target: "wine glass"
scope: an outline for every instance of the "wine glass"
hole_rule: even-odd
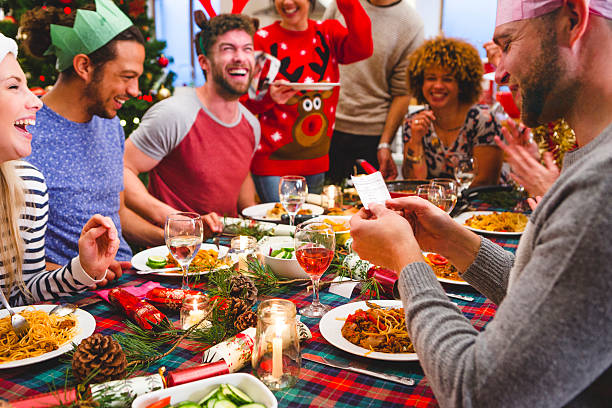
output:
[[[422,198],[427,200],[436,206],[444,210],[444,200],[446,196],[445,191],[441,185],[433,183],[419,185],[416,190],[416,195]]]
[[[464,156],[459,158],[456,165],[454,169],[454,174],[457,181],[460,184],[462,193],[469,188],[475,177],[477,173],[478,169],[476,160],[473,158]]]
[[[167,216],[164,231],[165,241],[167,246],[171,253],[182,269],[183,275],[181,288],[185,290],[189,290],[188,281],[188,272],[190,263],[199,250],[203,240],[203,224],[200,215],[196,213],[186,212],[179,212]]]
[[[456,181],[450,178],[436,178],[432,179],[433,183],[443,186],[442,187],[445,191],[445,196],[443,199],[443,208],[447,213],[451,213],[455,206],[457,201],[459,187]]]
[[[294,226],[295,216],[305,201],[308,193],[307,183],[305,178],[301,176],[284,176],[280,178],[279,187],[279,198],[281,203],[289,215],[290,219],[290,225]]]
[[[331,308],[320,303],[319,298],[319,279],[329,266],[334,256],[335,244],[335,234],[332,228],[328,224],[320,222],[301,223],[296,229],[294,240],[296,255],[298,262],[304,271],[310,276],[313,286],[313,300],[311,305],[300,309],[300,313],[306,317],[315,318],[320,318]]]

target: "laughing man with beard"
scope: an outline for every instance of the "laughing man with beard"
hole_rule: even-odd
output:
[[[137,216],[123,205],[123,152],[125,136],[116,113],[126,100],[139,95],[138,78],[142,74],[145,55],[144,40],[139,30],[111,0],[96,0],[95,8],[79,9],[67,16],[62,8],[47,7],[30,10],[20,20],[26,51],[37,57],[55,55],[58,78],[52,89],[42,97],[43,107],[38,113],[36,125],[29,128],[33,136],[32,154],[26,159],[39,168],[45,176],[49,192],[49,222],[46,237],[46,259],[57,264],[65,264],[78,254],[78,244],[82,226],[96,213],[110,217],[116,225],[121,243],[117,255],[119,261],[130,261],[132,254],[126,240],[143,245],[152,244],[149,237],[163,236],[163,230]]]
[[[190,88],[160,102],[147,111],[139,127],[126,141],[125,160],[126,203],[129,207],[152,222],[163,225],[167,215],[178,210],[207,214],[204,221],[212,232],[221,231],[221,225],[216,215],[236,216],[240,210],[254,204],[255,190],[249,171],[251,160],[260,138],[260,128],[257,120],[238,100],[247,90],[253,74],[254,62],[253,36],[255,29],[252,18],[237,14],[221,14],[207,21],[196,11],[196,21],[202,30],[195,38],[198,60],[207,82],[199,88]],[[136,175],[149,171],[148,191]]]

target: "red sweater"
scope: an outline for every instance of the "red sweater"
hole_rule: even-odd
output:
[[[246,99],[242,102],[254,113],[259,115],[261,127],[261,142],[253,158],[251,169],[253,174],[262,176],[302,175],[311,175],[327,171],[329,167],[328,153],[335,120],[335,113],[340,88],[326,91],[300,91],[285,104],[281,105],[274,103],[268,94],[260,101]],[[283,28],[276,22],[259,30],[254,37],[255,48],[274,56],[281,61],[281,67],[276,79],[285,79],[291,82],[339,82],[338,64],[348,64],[370,57],[373,51],[370,20],[357,0],[340,0],[338,5],[347,22],[347,29],[336,20],[317,22],[309,19],[307,31],[291,31]]]

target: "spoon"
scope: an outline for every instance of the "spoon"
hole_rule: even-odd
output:
[[[74,312],[79,308],[75,305],[70,303],[63,303],[54,307],[49,313],[51,315],[56,315],[60,317],[63,317],[73,313]]]
[[[2,290],[0,288],[0,300],[11,316],[11,322],[12,328],[16,335],[20,338],[24,336],[29,332],[30,326],[26,319],[22,315],[15,313],[9,304]]]

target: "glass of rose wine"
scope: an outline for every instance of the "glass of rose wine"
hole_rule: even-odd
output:
[[[182,283],[182,289],[189,290],[188,281],[188,274],[189,266],[194,257],[198,252],[203,240],[203,224],[200,215],[196,213],[186,212],[179,212],[167,216],[164,230],[165,242],[170,252],[182,269],[183,274]]]
[[[295,221],[295,216],[306,200],[308,193],[307,183],[305,178],[301,176],[284,176],[280,178],[279,187],[279,198],[281,203],[289,215],[290,219],[290,225],[293,226]]]
[[[320,303],[319,296],[319,281],[323,273],[327,270],[334,256],[335,244],[335,234],[332,228],[328,224],[319,222],[312,222],[310,223],[302,223],[296,229],[294,240],[296,257],[303,270],[310,276],[313,286],[313,300],[311,305],[300,309],[300,313],[304,316],[312,318],[320,318],[331,308]]]
[[[445,193],[443,200],[443,208],[446,212],[450,214],[454,208],[456,204],[457,200],[459,187],[456,181],[450,178],[432,178],[432,183],[440,185],[444,189]]]

